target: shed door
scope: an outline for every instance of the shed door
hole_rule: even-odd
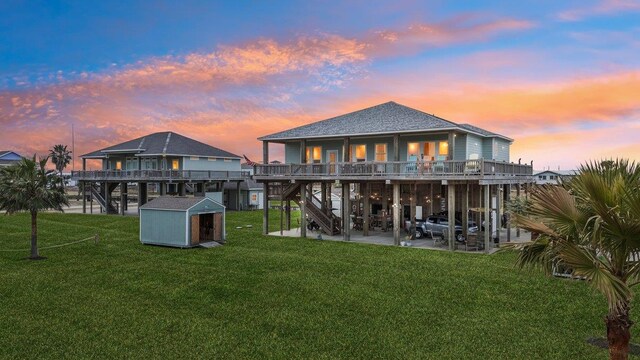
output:
[[[199,244],[200,234],[200,228],[199,215],[192,215],[191,218],[191,245],[194,245]]]
[[[213,226],[214,240],[215,241],[219,241],[223,240],[223,214],[221,213],[216,213],[212,215],[214,216]]]

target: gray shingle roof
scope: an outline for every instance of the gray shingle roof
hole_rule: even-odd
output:
[[[349,136],[402,133],[425,131],[456,130],[464,132],[473,132],[485,136],[497,136],[512,140],[508,138],[467,124],[460,125],[441,118],[391,101],[361,110],[305,125],[265,136],[258,138],[263,141],[286,140],[313,138],[323,138],[335,136]]]
[[[240,187],[242,191],[246,191],[256,189],[261,189],[263,188],[262,184],[261,184],[256,181],[252,179],[248,179],[240,183]],[[237,186],[236,182],[225,182],[223,186],[224,190],[236,190]]]
[[[17,154],[15,155],[21,156],[14,151],[10,150],[0,150],[0,158],[4,157],[4,156],[9,154],[12,153]]]
[[[104,157],[106,154],[114,152],[131,152],[146,156],[153,155],[173,155],[196,156],[240,158],[239,156],[218,148],[203,143],[173,132],[158,132],[118,144],[83,155],[81,156],[86,158],[97,157]]]
[[[164,196],[160,196],[141,206],[140,209],[155,209],[178,210],[187,210],[204,200],[209,200],[211,199],[200,197],[186,197]]]

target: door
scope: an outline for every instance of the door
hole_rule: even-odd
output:
[[[200,234],[200,226],[199,215],[192,215],[191,218],[191,245],[195,245],[199,244]]]
[[[338,151],[336,150],[327,150],[327,157],[329,165],[329,173],[332,174],[336,174],[336,167],[335,163],[337,162],[338,158]]]
[[[213,216],[213,232],[214,236],[213,240],[216,241],[222,241],[223,239],[223,214],[221,213],[214,213]]]

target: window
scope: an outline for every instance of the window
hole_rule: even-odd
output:
[[[543,176],[541,175],[539,175],[538,178],[540,180],[542,180]]]
[[[416,143],[408,143],[408,149],[407,156],[416,156],[420,155],[419,152],[419,143],[415,142]]]
[[[116,161],[116,170],[122,170],[122,161]]]
[[[353,145],[352,148],[352,152],[353,160],[357,162],[361,162],[366,161],[366,145],[362,144],[364,145]]]
[[[306,157],[307,163],[320,163],[322,160],[322,148],[319,146],[310,146],[306,148]]]
[[[439,155],[448,155],[449,151],[448,150],[448,142],[441,141],[440,143],[439,141],[438,151]]]
[[[172,170],[179,170],[179,160],[177,159],[173,159],[172,162]]]
[[[375,161],[382,162],[386,162],[387,160],[387,144],[376,144],[375,147],[376,151],[375,156]]]
[[[546,180],[547,176],[545,175],[543,175],[542,178],[542,180]]]

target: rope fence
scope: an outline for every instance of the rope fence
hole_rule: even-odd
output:
[[[98,244],[99,240],[99,234],[95,234],[95,235],[87,238],[67,243],[55,245],[44,247],[38,247],[38,250],[43,250],[63,247],[91,240],[94,240],[95,244]],[[25,249],[16,249],[4,250],[0,250],[0,252],[20,252],[29,251],[32,249],[29,248]]]

